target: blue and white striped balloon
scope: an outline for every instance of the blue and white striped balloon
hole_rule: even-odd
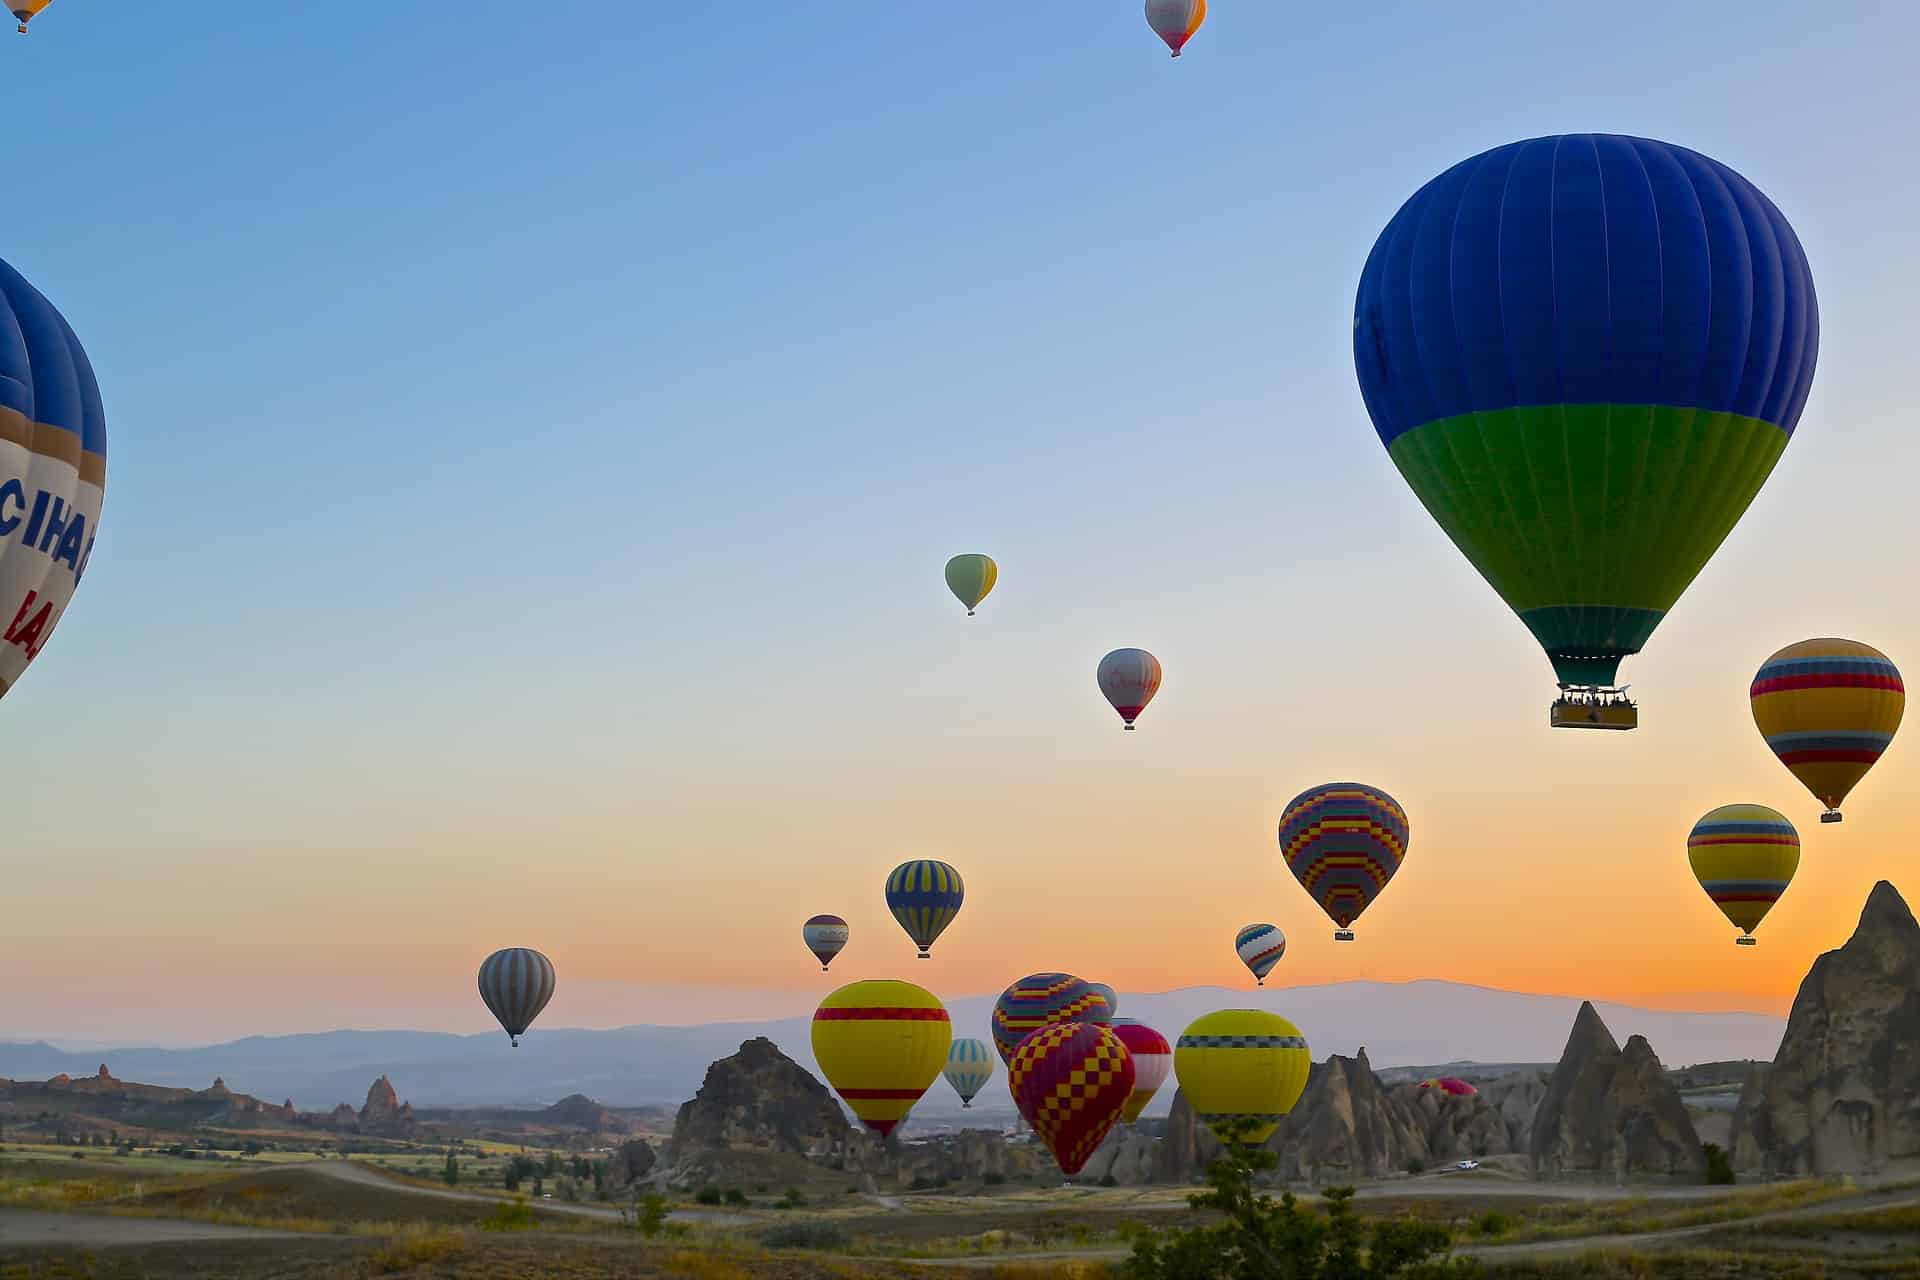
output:
[[[1283,957],[1286,941],[1282,932],[1273,924],[1261,923],[1244,926],[1238,933],[1235,942],[1237,954],[1256,978],[1256,985],[1264,985],[1264,979]]]
[[[553,964],[541,953],[527,948],[510,948],[494,952],[481,964],[478,977],[479,990],[484,1002],[507,1032],[514,1046],[554,995],[556,980]]]
[[[952,1041],[944,1073],[945,1078],[962,1100],[963,1108],[970,1109],[971,1100],[991,1079],[994,1073],[995,1056],[988,1045],[979,1039],[963,1038]]]

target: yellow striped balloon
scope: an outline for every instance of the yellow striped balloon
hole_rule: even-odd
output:
[[[815,1011],[811,1034],[814,1057],[828,1081],[866,1127],[885,1137],[900,1123],[945,1067],[952,1039],[949,1015],[937,997],[915,984],[894,980],[869,980],[850,984],[831,993]]]
[[[1749,688],[1754,722],[1772,752],[1825,807],[1821,822],[1840,822],[1839,806],[1888,747],[1904,715],[1904,687],[1899,672],[1885,654],[1862,642],[1824,637],[1787,646],[1765,661]]]
[[[1239,1122],[1253,1126],[1237,1139],[1253,1145],[1267,1140],[1299,1099],[1306,1085],[1313,1061],[1306,1040],[1295,1025],[1275,1013],[1253,1010],[1224,1010],[1205,1015],[1188,1026],[1174,1046],[1174,1071],[1180,1088],[1197,1118],[1225,1140]]]
[[[1687,842],[1689,862],[1703,890],[1742,934],[1735,943],[1754,946],[1752,933],[1788,886],[1800,860],[1800,839],[1788,818],[1766,805],[1738,804],[1719,807],[1703,816],[1692,829]]]
[[[949,589],[967,609],[967,616],[974,616],[976,608],[992,590],[997,580],[997,564],[992,558],[983,554],[964,554],[952,557],[945,566],[944,575]]]

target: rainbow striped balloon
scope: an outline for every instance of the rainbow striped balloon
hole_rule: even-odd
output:
[[[1753,946],[1752,932],[1787,888],[1800,860],[1800,839],[1789,819],[1766,805],[1736,804],[1719,807],[1699,819],[1687,839],[1688,857],[1695,876],[1712,901],[1744,935],[1735,942]]]
[[[1876,648],[1856,641],[1822,637],[1787,646],[1767,660],[1756,675],[1749,692],[1755,724],[1772,752],[1827,809],[1820,821],[1840,822],[1839,806],[1888,747],[1904,715],[1904,687],[1897,667]]]
[[[1286,945],[1285,937],[1278,927],[1268,923],[1245,925],[1236,935],[1235,946],[1238,956],[1256,978],[1256,985],[1264,985],[1264,979],[1283,957]]]
[[[1386,792],[1361,783],[1333,783],[1307,789],[1291,801],[1280,818],[1278,837],[1283,856],[1296,879],[1337,925],[1336,941],[1351,941],[1350,925],[1362,914],[1398,870],[1410,844],[1410,825],[1404,809]]]
[[[1071,974],[1050,972],[1028,975],[1007,988],[998,999],[992,1017],[992,1029],[995,1046],[1003,1061],[1009,1063],[1022,1040],[1041,1027],[1062,1022],[1104,1023],[1111,1020],[1111,1014],[1103,998],[1084,981]]]

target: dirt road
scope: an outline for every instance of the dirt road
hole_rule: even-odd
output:
[[[290,1166],[359,1185],[378,1188],[391,1193],[473,1203],[499,1204],[511,1198],[500,1195],[425,1186],[388,1177],[363,1165],[347,1161],[324,1161]],[[538,1211],[618,1222],[621,1213],[615,1208],[560,1201],[528,1201]],[[759,1220],[749,1216],[711,1211],[681,1209],[668,1214],[668,1221],[719,1226],[749,1225]]]
[[[103,1214],[50,1212],[29,1210],[0,1210],[0,1247],[37,1247],[66,1246],[99,1248],[192,1242],[262,1239],[292,1239],[302,1238],[292,1233],[155,1218],[114,1216]]]

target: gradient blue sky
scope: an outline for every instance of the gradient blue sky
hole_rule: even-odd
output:
[[[878,909],[878,879],[901,856],[942,855],[966,868],[974,896],[926,981],[951,995],[989,990],[1032,968],[1067,967],[1135,988],[1236,981],[1231,931],[1255,915],[1288,929],[1292,981],[1433,976],[1650,1003],[1781,1010],[1811,955],[1842,940],[1874,878],[1920,892],[1920,800],[1899,744],[1831,829],[1753,735],[1743,689],[1761,657],[1805,634],[1853,634],[1920,668],[1912,578],[1913,125],[1920,10],[1909,4],[1320,5],[1221,0],[1185,59],[1167,60],[1130,0],[1026,5],[1014,24],[948,0],[872,4],[389,3],[352,9],[211,0],[191,8],[59,0],[25,40],[0,40],[10,197],[0,252],[63,307],[99,367],[112,433],[105,523],[85,584],[48,650],[7,701],[11,1030],[108,1040],[384,1025],[485,1026],[470,973],[493,945],[540,945],[569,978],[547,1019],[598,1024],[806,1008],[820,990],[793,933],[817,909],[856,920],[846,978],[909,971],[904,942]],[[1545,659],[1408,494],[1366,423],[1349,354],[1353,286],[1373,237],[1405,196],[1452,161],[1515,137],[1593,128],[1691,145],[1737,168],[1776,199],[1805,241],[1822,301],[1822,363],[1801,433],[1743,524],[1627,674],[1647,708],[1637,735],[1549,735]],[[1379,782],[1414,814],[1413,858],[1363,924],[1365,946],[1335,950],[1274,852],[1272,821],[1294,791],[1338,775]],[[1749,954],[1685,876],[1684,831],[1713,804],[1752,799],[1787,809],[1809,838],[1807,863]],[[1128,643],[1160,654],[1168,684],[1136,735],[1121,735],[1091,685],[1098,655]],[[961,549],[998,556],[1003,584],[971,623],[943,592],[939,564]]]

